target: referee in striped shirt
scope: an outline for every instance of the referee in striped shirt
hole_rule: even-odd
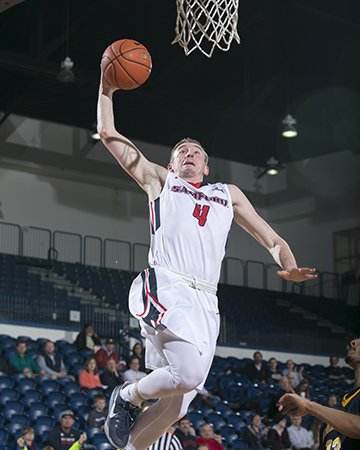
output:
[[[167,431],[166,431],[159,439],[148,448],[148,450],[183,450],[180,440],[176,437],[171,429]]]

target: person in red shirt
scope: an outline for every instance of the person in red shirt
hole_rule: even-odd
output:
[[[82,390],[91,389],[102,389],[103,387],[99,375],[96,361],[94,357],[90,357],[84,364],[84,369],[80,372],[79,377],[79,383],[82,389]]]
[[[110,339],[107,339],[104,346],[96,353],[95,358],[99,369],[105,369],[108,361],[111,359],[115,360],[117,367],[119,363],[119,358],[116,352],[115,351],[115,343],[114,339],[108,338]]]
[[[210,450],[224,450],[224,446],[222,444],[222,439],[221,435],[214,434],[212,427],[210,424],[205,424],[200,427],[200,437],[197,437],[197,441],[199,445],[207,445],[209,449]]]

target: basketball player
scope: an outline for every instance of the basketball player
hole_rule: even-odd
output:
[[[202,179],[209,173],[208,156],[198,141],[187,138],[176,144],[172,150],[168,167],[164,168],[147,160],[134,144],[116,131],[114,124],[112,97],[115,89],[101,79],[98,102],[98,131],[104,144],[122,167],[140,186],[148,194],[150,215],[151,243],[148,268],[133,281],[129,296],[129,309],[133,316],[139,319],[143,336],[147,339],[146,348],[146,366],[154,371],[138,382],[124,385],[114,389],[109,404],[109,414],[104,428],[110,442],[117,447],[140,450],[146,449],[174,423],[184,416],[191,401],[203,386],[212,362],[219,330],[219,316],[216,293],[225,246],[232,220],[241,226],[269,251],[282,269],[277,274],[284,279],[299,282],[316,278],[315,268],[298,268],[294,257],[286,242],[260,217],[238,187],[221,183],[205,184]],[[132,409],[147,399],[160,399],[132,424]]]
[[[294,394],[285,394],[278,402],[279,410],[284,414],[295,416],[302,416],[306,414],[311,414],[323,421],[325,423],[320,430],[320,445],[319,450],[356,450],[360,449],[360,338],[351,341],[348,347],[347,356],[345,360],[354,370],[355,380],[355,384],[353,389],[344,395],[339,404],[333,408],[330,408],[308,400]]]

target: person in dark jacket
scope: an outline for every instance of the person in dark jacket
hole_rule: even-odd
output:
[[[50,431],[49,436],[47,441],[47,445],[50,445],[55,450],[69,450],[71,446],[77,442],[79,443],[81,449],[81,445],[87,438],[86,434],[80,431],[73,428],[75,417],[73,411],[69,410],[64,410],[60,416],[60,424]]]
[[[266,364],[263,360],[262,352],[256,351],[253,356],[254,361],[245,367],[244,374],[253,382],[258,382],[265,383],[271,380],[271,374]]]
[[[282,450],[291,449],[292,447],[289,436],[287,430],[287,420],[282,414],[278,414],[274,419],[275,425],[269,430],[267,440],[267,447],[273,450]]]
[[[260,415],[254,415],[251,423],[246,428],[244,432],[244,438],[249,448],[253,450],[262,450],[267,448],[267,442],[268,428],[263,425],[261,419]]]
[[[112,359],[111,359],[107,361],[107,362],[105,371],[102,373],[100,377],[102,385],[107,387],[105,388],[107,391],[111,391],[118,385],[123,383],[123,380],[121,375],[118,371],[116,362]]]
[[[78,335],[74,343],[75,346],[78,351],[89,350],[93,351],[95,353],[101,346],[101,341],[94,330],[91,324],[87,323],[89,324],[85,324],[84,328]]]

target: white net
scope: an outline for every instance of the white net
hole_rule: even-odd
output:
[[[234,38],[240,44],[240,38],[237,31],[239,0],[177,0],[176,37],[172,43],[178,43],[184,50],[186,55],[192,53],[195,49],[199,49],[203,54],[210,58],[215,48],[216,47],[223,51],[228,51]]]

